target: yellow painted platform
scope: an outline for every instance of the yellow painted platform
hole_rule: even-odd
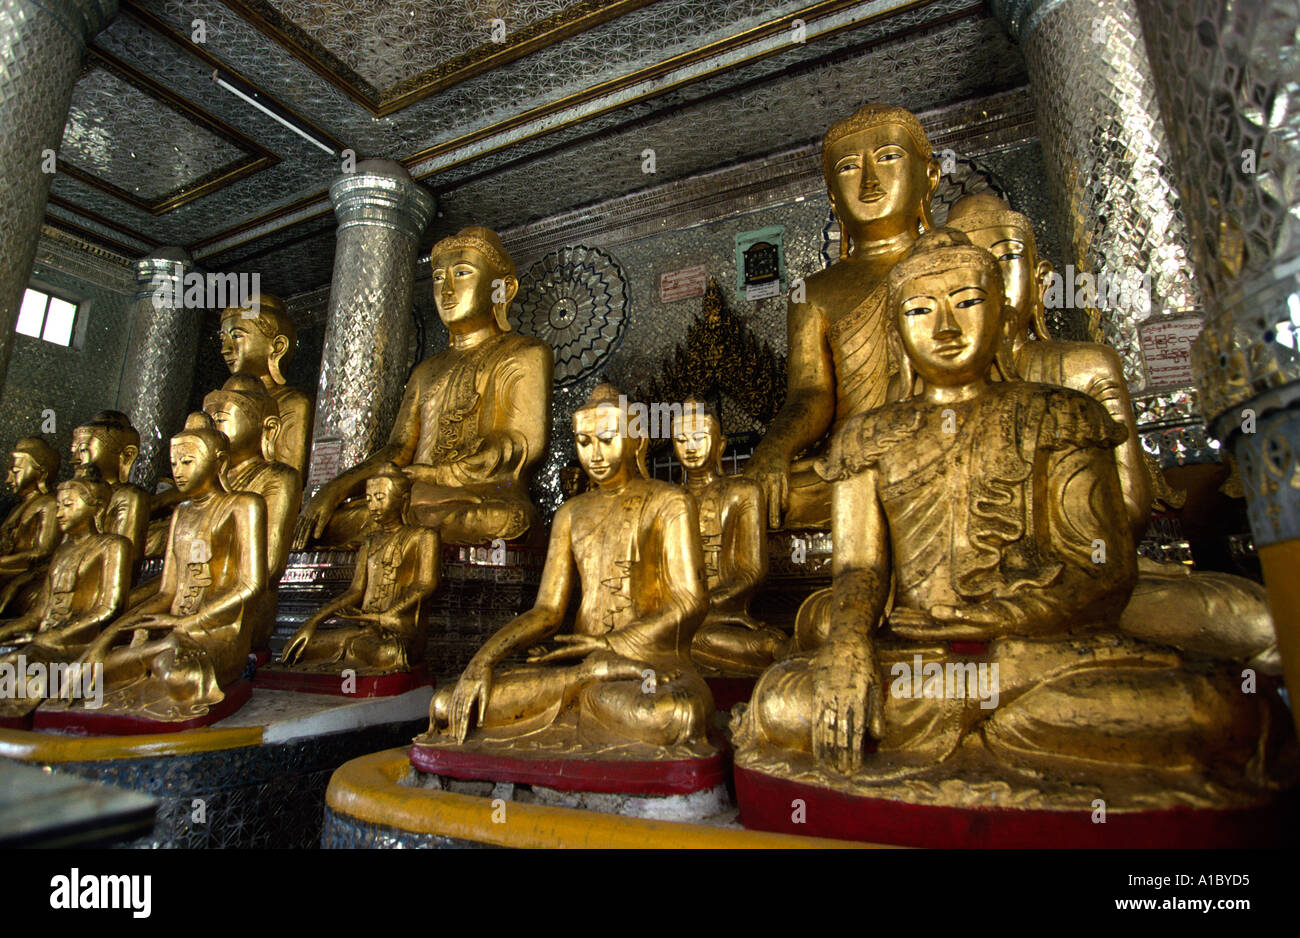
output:
[[[22,730],[0,729],[0,756],[29,763],[50,764],[69,762],[101,761],[191,754],[259,745],[262,741],[262,727],[243,727],[223,728],[207,727],[176,733],[86,737]]]
[[[469,795],[401,786],[397,784],[410,768],[406,749],[393,749],[350,760],[333,773],[325,799],[331,810],[353,819],[411,833],[441,836],[496,846],[526,848],[743,849],[856,848],[885,846],[628,817],[562,807],[506,802],[507,822],[494,824],[491,799]]]

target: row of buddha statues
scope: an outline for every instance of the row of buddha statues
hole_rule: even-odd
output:
[[[75,433],[76,476],[49,494],[59,457],[37,437],[15,446],[9,483],[22,501],[0,528],[0,614],[19,616],[0,627],[0,641],[31,657],[103,664],[110,707],[172,721],[206,710],[270,641],[277,581],[291,547],[350,544],[359,550],[352,585],[298,628],[279,656],[283,668],[408,670],[424,656],[426,602],[438,586],[441,544],[548,544],[536,603],[487,639],[455,682],[435,692],[422,746],[512,748],[545,738],[574,752],[697,753],[709,747],[712,675],[757,677],[751,701],[732,710],[737,762],[830,786],[884,783],[953,764],[980,775],[1079,771],[1141,783],[1147,772],[1184,773],[1183,798],[1211,802],[1221,787],[1273,785],[1293,746],[1275,695],[1242,692],[1244,669],[1278,672],[1276,643],[1261,586],[1241,578],[1138,560],[1158,469],[1142,449],[1120,359],[1108,346],[1051,339],[1042,298],[1051,273],[1028,219],[988,192],[962,197],[939,228],[930,214],[941,173],[919,121],[905,109],[871,104],[832,127],[822,143],[822,170],[841,233],[839,261],[807,277],[803,296],[788,306],[789,394],[740,476],[722,472],[725,432],[715,408],[688,400],[671,428],[682,484],[651,479],[644,463],[650,442],[617,389],[602,382],[572,417],[573,440],[591,489],[564,501],[545,530],[528,488],[550,445],[553,351],[542,341],[513,332],[507,313],[518,287],[513,260],[493,231],[471,227],[436,244],[430,258],[435,303],[450,343],[411,373],[388,443],[301,502],[312,399],[285,384],[282,367],[294,345],[293,325],[273,297],[222,316],[223,354],[233,374],[170,441],[174,490],[151,496],[126,479],[139,442],[122,414],[103,413]],[[831,529],[832,584],[803,601],[791,632],[774,627],[750,606],[768,571],[768,529]],[[998,703],[894,691],[888,676],[920,656],[942,666],[975,656],[999,675]],[[162,576],[131,589],[131,574],[153,539],[163,546]]]

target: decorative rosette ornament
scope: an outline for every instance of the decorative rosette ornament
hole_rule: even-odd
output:
[[[579,245],[560,249],[549,254],[531,266],[521,278],[516,305],[518,330],[548,342],[554,350],[556,387],[566,387],[576,384],[601,366],[619,344],[626,326],[628,301],[628,286],[622,269],[610,255],[598,249]]]

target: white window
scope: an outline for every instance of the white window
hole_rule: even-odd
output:
[[[25,292],[20,308],[16,329],[18,333],[51,342],[63,346],[71,346],[78,309],[78,304],[29,287]]]

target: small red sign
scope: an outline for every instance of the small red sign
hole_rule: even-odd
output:
[[[663,273],[660,278],[660,302],[667,303],[704,295],[707,281],[707,269],[704,264]]]

